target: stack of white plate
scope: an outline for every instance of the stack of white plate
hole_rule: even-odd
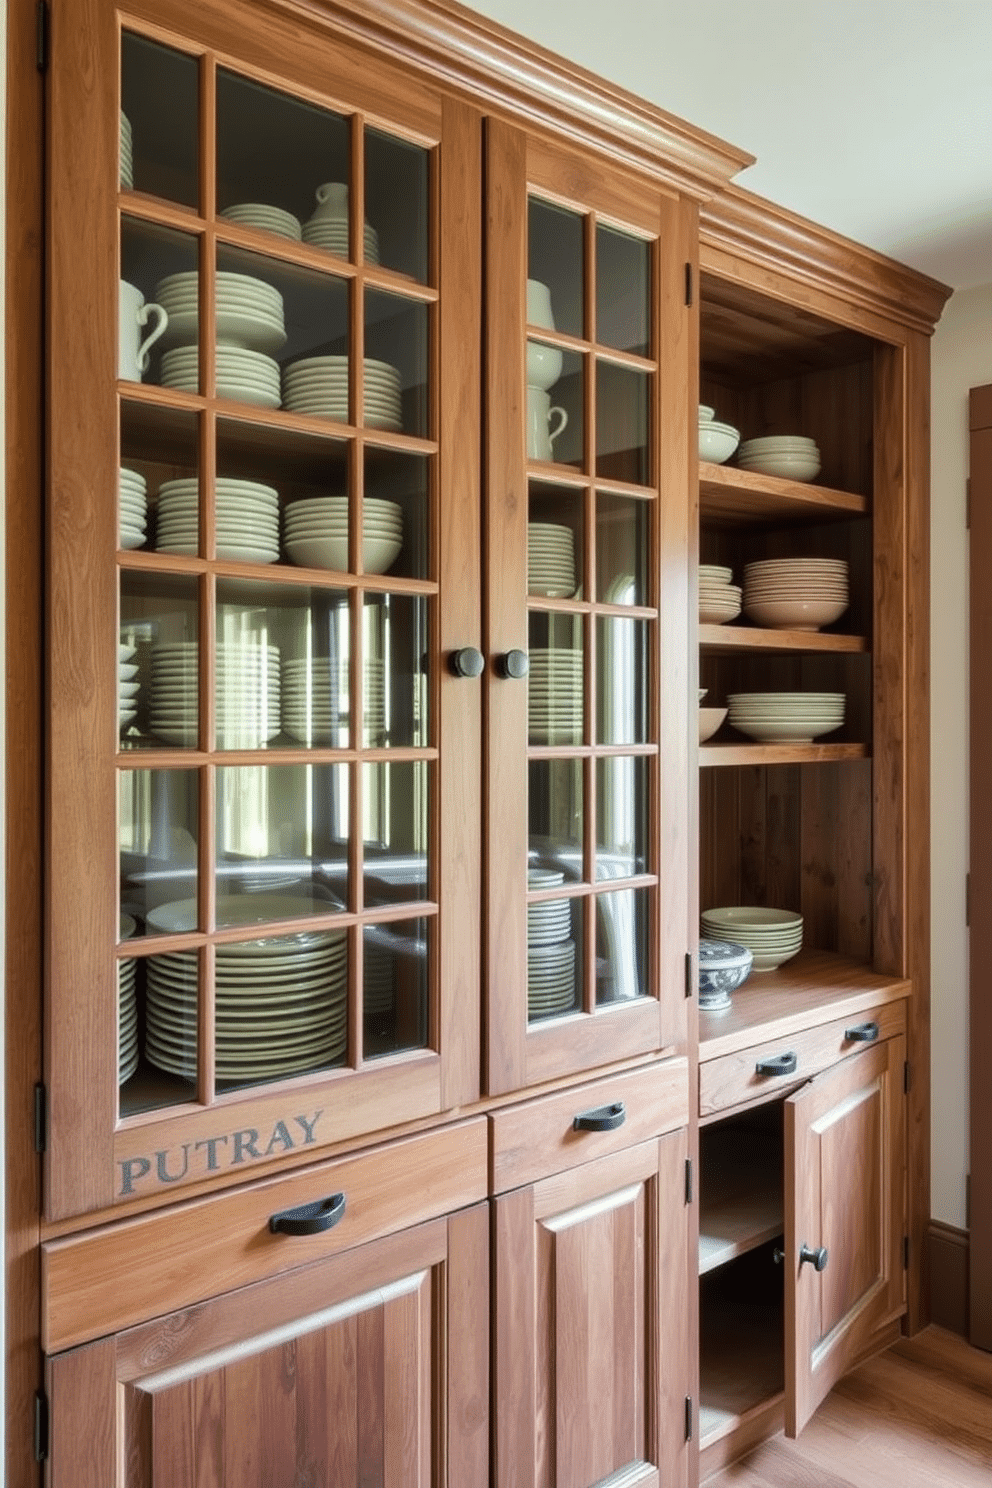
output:
[[[301,223],[295,215],[283,209],[263,203],[238,203],[223,209],[219,216],[233,222],[271,232],[283,237],[297,241],[301,240]]]
[[[845,695],[841,693],[775,692],[734,694],[728,696],[729,722],[741,732],[760,742],[797,744],[810,743],[815,738],[843,726],[845,710]]]
[[[736,619],[741,610],[742,587],[732,584],[732,570],[726,566],[700,564],[699,569],[699,622],[707,624],[722,624]]]
[[[349,420],[349,357],[342,355],[305,357],[283,368],[283,402],[287,410],[332,419],[346,424]],[[395,431],[402,429],[402,411],[400,373],[393,365],[367,357],[364,362],[364,423],[371,428]]]
[[[119,183],[121,187],[128,190],[133,189],[133,144],[131,123],[121,109],[120,114],[119,137],[120,161]]]
[[[752,972],[773,970],[797,954],[802,947],[803,917],[800,913],[774,908],[739,906],[704,910],[701,916],[702,934],[705,938],[730,941],[744,946],[753,953]]]
[[[288,1076],[340,1060],[347,1047],[347,942],[345,931],[305,932],[216,947],[215,1071],[218,1081],[247,1081]],[[155,1066],[190,1080],[196,1078],[197,1018],[197,965],[195,953],[163,953],[148,959],[146,1055]],[[218,902],[218,921],[245,925],[313,913],[313,901],[275,894],[245,894]],[[196,927],[196,901],[188,900],[162,906],[148,914],[148,926],[155,931],[180,931]]]
[[[118,687],[119,697],[118,709],[119,717],[119,726],[122,730],[135,719],[137,708],[137,699],[140,687],[138,676],[138,664],[134,659],[136,652],[136,646],[120,644],[118,648],[119,661],[118,665],[119,683]]]
[[[739,444],[740,433],[734,426],[717,421],[714,416],[715,410],[711,407],[699,404],[698,415],[698,451],[700,459],[722,464],[731,456]]]
[[[571,527],[549,523],[529,522],[528,527],[528,594],[550,597],[572,597],[576,588],[574,537]]]
[[[364,672],[363,735],[365,747],[380,747],[385,743],[386,727],[385,692],[385,669],[383,659],[366,656],[364,663]]]
[[[395,1001],[394,974],[396,958],[386,949],[373,945],[366,936],[364,951],[363,986],[363,1005],[366,1018],[383,1018],[393,1012]]]
[[[278,351],[286,342],[283,299],[278,289],[252,276],[228,271],[218,271],[216,275],[216,334],[218,343],[269,353]],[[169,319],[161,344],[165,346],[193,346],[198,340],[199,276],[196,271],[174,273],[158,282],[153,299],[167,310]]]
[[[572,1010],[575,1005],[575,944],[571,937],[571,900],[563,898],[535,902],[528,904],[528,1016],[530,1020],[549,1017]],[[564,880],[564,872],[531,867],[528,871],[528,889],[538,891],[560,887]]]
[[[118,1054],[119,1084],[123,1084],[136,1070],[139,1058],[136,986],[136,961],[133,957],[118,960],[119,1009],[118,1014]],[[134,918],[123,913],[120,917],[119,939],[123,941],[131,937],[136,929]]]
[[[293,738],[311,747],[339,747],[348,727],[347,714],[341,719],[341,698],[337,667],[325,658],[310,657],[301,659],[283,659],[282,666],[281,716],[283,730]]]
[[[744,571],[744,610],[749,619],[764,627],[813,631],[838,619],[849,606],[848,564],[843,560],[824,558],[797,558],[758,561],[747,564]]]
[[[347,496],[310,498],[290,503],[285,510],[285,547],[292,561],[299,566],[347,571],[349,566],[348,537],[349,505]],[[362,564],[364,572],[378,574],[388,571],[401,549],[403,533],[402,508],[398,503],[379,498],[365,497],[362,504]]]
[[[743,442],[738,450],[738,463],[743,469],[799,481],[811,480],[818,474],[821,467],[820,453],[815,440],[804,436],[778,435],[751,439]]]
[[[147,502],[145,477],[136,471],[121,466],[119,473],[119,500],[120,518],[119,542],[121,549],[133,550],[144,545],[146,537]]]
[[[533,648],[530,653],[530,668],[528,682],[528,723],[530,739],[535,743],[567,745],[581,742],[583,727],[583,654],[581,650],[568,648]]]
[[[247,642],[216,645],[216,732],[218,748],[259,748],[280,732],[280,654],[277,646]],[[152,733],[171,744],[195,747],[198,737],[198,669],[199,647],[196,642],[160,643],[152,648],[150,723]]]
[[[348,258],[350,253],[349,236],[349,225],[347,217],[330,218],[323,216],[303,223],[302,236],[304,242],[324,249],[342,258]],[[364,227],[363,247],[365,260],[373,266],[380,263],[377,231],[366,223]]]
[[[216,349],[216,396],[267,408],[281,407],[281,384],[279,363],[263,352],[218,343]],[[175,347],[163,353],[161,367],[161,381],[163,385],[194,393],[199,391],[199,346],[193,345]]]
[[[278,493],[274,488],[253,480],[218,476],[215,482],[216,549],[218,558],[263,564],[275,562],[279,557],[279,518]],[[182,555],[195,555],[199,550],[199,481],[195,478],[182,478],[165,482],[160,486],[156,545],[159,551]]]

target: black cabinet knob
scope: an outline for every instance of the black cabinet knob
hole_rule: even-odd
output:
[[[511,649],[497,659],[496,667],[499,676],[508,679],[523,679],[529,674],[529,657],[525,651],[518,649]]]
[[[479,677],[483,672],[485,664],[483,654],[476,648],[470,646],[458,649],[450,653],[449,661],[450,669],[456,676],[470,678]]]
[[[811,1248],[804,1242],[800,1249],[799,1257],[800,1267],[805,1263],[811,1263],[817,1272],[821,1272],[825,1269],[828,1259],[828,1251],[826,1247]]]

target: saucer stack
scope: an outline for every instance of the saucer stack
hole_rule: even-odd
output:
[[[119,183],[121,188],[129,190],[133,189],[133,144],[131,123],[121,109],[120,114],[119,137],[120,160]]]
[[[846,561],[824,558],[761,560],[747,564],[744,571],[744,612],[756,624],[770,628],[785,628],[811,632],[838,619],[849,606],[848,566]]]
[[[118,707],[119,727],[122,731],[134,720],[137,710],[137,699],[140,688],[138,677],[138,664],[134,659],[137,647],[130,645],[120,644],[118,648],[119,659],[118,668],[119,679],[118,688]]]
[[[233,222],[273,233],[279,236],[300,242],[302,236],[301,223],[295,215],[278,207],[260,203],[240,203],[225,208],[219,215],[223,218]]]
[[[307,498],[288,504],[285,514],[285,547],[292,561],[299,566],[347,571],[349,567],[348,531],[349,505],[347,496]],[[394,562],[402,547],[403,520],[401,506],[397,503],[379,498],[365,497],[362,504],[362,566],[365,573],[384,574]]]
[[[712,940],[729,941],[745,947],[753,956],[751,970],[755,972],[771,970],[795,956],[802,947],[803,917],[800,913],[774,908],[741,906],[705,910],[701,917],[701,935]]]
[[[283,299],[278,289],[253,276],[229,271],[218,271],[215,277],[217,346],[232,346],[257,352],[273,353],[282,347],[286,340]],[[168,275],[157,284],[153,298],[167,310],[169,319],[162,341],[163,346],[194,346],[198,338],[199,292],[199,274],[195,270]]]
[[[119,1085],[124,1084],[135,1072],[139,1060],[136,985],[136,960],[132,958],[118,959],[118,1059]],[[121,914],[119,936],[122,941],[131,937],[136,927],[134,918],[129,915]]]
[[[278,362],[266,353],[237,346],[218,344],[216,348],[216,396],[271,409],[281,407],[280,368]],[[161,379],[162,385],[194,393],[199,392],[199,346],[195,344],[174,348],[162,354]]]
[[[700,564],[699,569],[699,622],[705,624],[722,624],[736,619],[741,611],[741,588],[732,583],[732,571],[729,567]]]
[[[291,737],[311,747],[340,747],[347,736],[348,718],[341,719],[341,697],[337,666],[326,658],[310,657],[301,659],[283,659],[282,666],[281,717],[283,731]]]
[[[217,644],[216,652],[216,740],[218,749],[259,748],[280,732],[280,668],[278,647],[254,642]],[[151,731],[166,742],[187,747],[195,746],[198,740],[199,677],[198,670],[199,647],[197,642],[158,643],[152,650],[151,711]]]
[[[738,463],[742,469],[798,481],[812,480],[819,472],[821,467],[820,452],[814,439],[796,435],[779,435],[751,439],[743,442],[738,449]]]
[[[146,540],[147,503],[145,477],[136,471],[121,467],[119,471],[119,502],[120,518],[119,544],[121,549],[131,550],[142,547]]]
[[[533,648],[530,653],[530,668],[528,680],[528,723],[530,740],[538,744],[561,745],[574,744],[581,742],[583,727],[583,653],[580,649],[562,648]]]
[[[548,597],[570,597],[575,594],[576,587],[574,537],[571,527],[557,524],[530,522],[528,526],[528,594]]]
[[[813,739],[841,727],[844,721],[846,699],[844,693],[777,692],[732,694],[728,698],[730,723],[741,732],[760,742],[790,744],[810,744]]]
[[[305,243],[324,249],[346,260],[350,254],[348,215],[331,217],[323,213],[303,223],[302,238]],[[377,266],[379,262],[378,234],[367,222],[364,226],[363,250],[366,262]]]
[[[303,358],[283,368],[283,403],[287,410],[331,419],[344,423],[349,422],[349,358],[343,354]],[[402,429],[402,410],[400,373],[393,365],[367,357],[364,362],[364,423],[371,428],[393,431]]]
[[[216,549],[218,558],[264,564],[276,562],[279,557],[279,517],[278,494],[274,488],[253,480],[217,476],[215,483]],[[195,478],[182,478],[165,482],[160,486],[156,546],[159,551],[180,555],[196,555],[199,551],[199,481]]]
[[[530,1021],[572,1011],[576,1000],[575,973],[575,944],[571,937],[571,900],[562,898],[528,904],[528,1017]],[[560,887],[564,881],[564,872],[533,868],[528,870],[528,888],[533,891]]]

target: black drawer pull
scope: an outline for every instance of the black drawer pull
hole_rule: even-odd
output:
[[[792,1051],[757,1062],[756,1073],[763,1076],[783,1076],[794,1072],[797,1067],[797,1055]]]
[[[270,1232],[296,1236],[308,1236],[326,1231],[336,1226],[345,1215],[346,1195],[342,1192],[326,1198],[272,1215],[269,1221]]]
[[[620,1101],[578,1114],[573,1119],[573,1131],[608,1131],[616,1129],[624,1124],[626,1113],[624,1103]]]
[[[846,1041],[870,1043],[878,1039],[880,1030],[877,1022],[870,1021],[863,1024],[854,1026],[845,1030],[844,1037]]]
[[[811,1248],[804,1242],[800,1249],[799,1259],[800,1267],[805,1263],[811,1263],[817,1272],[821,1272],[825,1269],[828,1259],[828,1251],[826,1247]]]

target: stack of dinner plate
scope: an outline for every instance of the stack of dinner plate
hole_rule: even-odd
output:
[[[133,144],[131,123],[121,109],[120,114],[119,137],[120,160],[119,181],[120,187],[127,190],[133,189]]]
[[[366,656],[364,662],[363,743],[366,748],[382,747],[386,744],[385,667],[382,658]]]
[[[119,696],[118,706],[119,726],[122,731],[134,720],[137,710],[137,701],[140,685],[138,678],[138,664],[134,659],[137,647],[130,645],[120,644],[118,648],[119,660],[118,668],[119,678],[118,690]]]
[[[737,462],[743,469],[798,481],[812,480],[818,473],[821,467],[820,453],[815,440],[804,436],[792,435],[775,435],[745,440],[738,449]]]
[[[706,624],[722,624],[735,619],[741,613],[742,588],[732,583],[732,570],[726,566],[700,564],[699,569],[699,622]]]
[[[702,935],[708,939],[734,942],[747,948],[753,955],[752,972],[772,970],[797,954],[802,947],[803,917],[800,913],[781,909],[749,906],[736,906],[703,911],[701,917]]]
[[[366,1019],[382,1020],[393,1012],[395,1003],[395,957],[389,950],[370,941],[367,931],[364,949],[363,980],[363,1003]]]
[[[285,658],[282,663],[281,717],[283,731],[291,737],[311,747],[341,747],[344,743],[348,733],[347,693],[344,694],[345,716],[341,716],[342,692],[339,680],[337,664],[327,658],[309,657],[300,659]]]
[[[279,516],[278,493],[274,488],[253,480],[218,476],[215,482],[216,549],[218,558],[263,564],[275,562],[279,557]],[[195,478],[181,478],[162,483],[159,493],[156,545],[159,551],[182,555],[193,555],[199,552],[199,481]]]
[[[349,359],[345,354],[302,358],[283,368],[283,403],[288,410],[348,423],[349,419]],[[364,423],[371,428],[395,431],[402,429],[401,377],[395,366],[367,357],[364,362]]]
[[[302,236],[300,220],[293,214],[281,208],[267,204],[251,202],[234,204],[222,210],[219,216],[230,221],[274,233],[285,238],[300,241]]]
[[[228,271],[217,271],[215,282],[216,310],[216,334],[218,343],[268,353],[278,351],[286,342],[283,299],[279,290],[254,276]],[[196,270],[171,274],[157,283],[153,299],[168,311],[168,324],[162,339],[162,346],[193,346],[198,338],[199,276]]]
[[[304,223],[302,229],[302,238],[304,242],[324,249],[342,258],[348,258],[350,253],[348,217],[344,216],[333,218],[319,216]],[[366,222],[364,226],[363,249],[365,261],[375,266],[380,263],[377,231]]]
[[[744,612],[754,623],[766,627],[813,631],[838,619],[850,604],[847,561],[827,558],[789,558],[759,561],[746,564],[744,572]]]
[[[281,404],[281,388],[280,367],[275,359],[263,352],[219,343],[216,348],[216,396],[267,408],[278,408]],[[193,345],[175,347],[163,353],[161,365],[161,381],[163,385],[194,393],[199,391],[199,346]]]
[[[775,692],[730,694],[728,698],[729,721],[739,731],[760,742],[796,744],[810,743],[815,738],[841,727],[844,721],[845,697],[843,693]]]
[[[574,534],[570,527],[551,523],[529,522],[528,527],[528,594],[549,597],[572,597],[576,589]]]
[[[215,971],[215,1074],[219,1082],[234,1082],[286,1077],[340,1061],[347,1047],[347,939],[344,930],[324,930],[217,945]],[[190,1080],[197,1077],[197,958],[194,952],[156,954],[148,959],[145,1056],[157,1067]],[[313,901],[288,895],[262,893],[240,895],[218,901],[218,922],[248,926],[266,919],[285,919],[313,913]],[[148,914],[148,926],[155,932],[189,930],[196,926],[196,901],[187,900],[161,906]]]
[[[147,502],[145,477],[136,471],[121,466],[119,473],[119,548],[130,550],[142,547],[146,540]]]
[[[576,999],[575,972],[576,948],[571,936],[571,901],[565,897],[528,903],[528,1016],[530,1020],[549,1017],[573,1010]],[[528,871],[528,887],[532,892],[559,888],[564,880],[564,872],[531,867]]]
[[[218,749],[259,748],[280,732],[280,667],[278,647],[251,641],[217,644],[215,661],[216,675],[216,745]],[[196,642],[160,643],[153,647],[150,712],[151,731],[166,742],[182,746],[195,746],[198,739],[199,699],[198,657],[200,648]]]
[[[349,502],[346,496],[310,498],[288,504],[285,514],[285,546],[289,557],[299,566],[347,571],[349,566],[348,536]],[[403,529],[402,508],[398,503],[379,498],[365,497],[362,504],[362,567],[365,572],[377,574],[387,572],[402,548]]]
[[[535,743],[567,745],[581,742],[583,727],[583,652],[578,648],[533,648],[530,653],[530,668],[528,680],[528,723],[530,739]]]
[[[136,961],[134,957],[118,959],[118,1060],[119,1084],[123,1084],[135,1073],[139,1058],[136,986]],[[121,941],[128,939],[135,933],[135,920],[130,915],[121,914],[119,936]]]

